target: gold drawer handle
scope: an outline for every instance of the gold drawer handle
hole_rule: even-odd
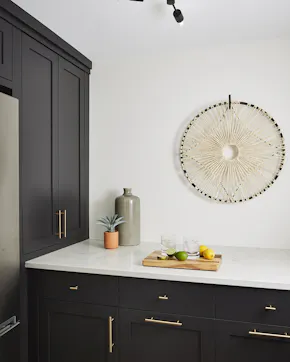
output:
[[[63,231],[64,238],[67,238],[67,212],[65,209],[63,213],[62,213],[64,216],[64,233]]]
[[[165,321],[161,320],[157,320],[152,317],[150,319],[146,318],[145,321],[146,322],[160,324],[176,326],[182,326],[182,323],[178,320],[177,322]]]
[[[109,317],[108,321],[109,331],[109,353],[113,353],[113,349],[114,345],[113,340],[113,324],[114,318],[110,316]]]
[[[55,234],[57,235],[59,239],[62,239],[63,232],[62,231],[62,211],[60,210],[56,212],[56,214],[58,217],[58,233]]]
[[[162,296],[159,296],[158,299],[163,300],[167,300],[170,298],[166,295]]]
[[[255,328],[253,331],[249,331],[249,334],[252,335],[263,336],[268,337],[272,337],[281,338],[290,339],[290,335],[289,335],[286,333],[282,334],[278,334],[268,333],[258,332]]]
[[[75,291],[77,291],[79,287],[77,286],[72,286],[68,289]]]
[[[270,306],[266,306],[265,309],[266,310],[276,311],[277,309],[277,308],[271,305]]]
[[[67,236],[67,212],[66,210],[62,211],[63,210],[58,210],[56,213],[56,214],[58,217],[58,233],[56,233],[59,239],[62,239],[62,235],[63,235],[65,239]],[[62,230],[62,215],[64,215],[64,233]]]

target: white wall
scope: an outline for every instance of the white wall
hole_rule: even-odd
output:
[[[199,110],[217,101],[226,99],[230,92],[235,100],[244,100],[258,105],[270,113],[282,128],[287,144],[290,137],[289,109],[290,89],[290,41],[273,40],[249,45],[245,44],[198,48],[193,51],[175,52],[173,47],[171,52],[132,57],[128,61],[112,58],[108,61],[96,64],[91,78],[90,179],[90,237],[102,238],[103,230],[94,224],[98,217],[113,212],[114,198],[121,193],[123,187],[132,187],[134,193],[141,197],[142,217],[142,241],[158,241],[162,233],[176,233],[180,238],[184,235],[192,235],[204,243],[238,246],[290,247],[290,193],[289,189],[290,167],[287,160],[279,179],[268,191],[254,200],[241,204],[230,205],[216,204],[196,194],[181,174],[177,152],[182,131],[186,124]]]
[[[219,0],[218,4],[208,0],[199,2],[177,0],[186,17],[185,25],[181,30],[172,18],[172,11],[163,0],[147,0],[142,3],[134,3],[128,0],[83,0],[82,5],[76,0],[14,0],[21,6],[94,61],[91,82],[90,201],[91,207],[90,224],[92,237],[102,238],[103,230],[94,225],[97,217],[113,212],[114,197],[121,193],[123,187],[133,187],[133,191],[141,197],[142,215],[142,241],[158,241],[161,233],[170,232],[179,235],[192,235],[205,243],[290,248],[290,194],[289,189],[290,167],[287,161],[279,179],[267,192],[250,202],[236,205],[223,205],[212,203],[196,194],[180,173],[177,150],[181,133],[186,123],[202,108],[217,101],[226,99],[229,92],[236,99],[253,102],[272,114],[282,128],[287,146],[290,138],[289,105],[290,95],[290,43],[289,0],[275,0],[275,13],[273,17],[273,0],[263,1],[263,12],[260,0],[238,0],[233,8],[230,0]],[[278,40],[287,37],[286,41]]]

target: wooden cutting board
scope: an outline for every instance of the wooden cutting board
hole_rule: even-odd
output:
[[[161,251],[154,251],[143,260],[142,264],[144,266],[157,267],[166,268],[185,269],[209,271],[217,271],[222,263],[222,255],[216,255],[213,260],[209,260],[202,258],[192,259],[188,259],[185,261],[179,261],[175,258],[167,260],[159,260],[156,256],[161,255]]]

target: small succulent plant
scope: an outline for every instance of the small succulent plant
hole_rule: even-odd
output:
[[[115,216],[110,217],[106,216],[107,217],[103,217],[98,220],[97,219],[97,224],[102,225],[105,227],[107,232],[115,232],[115,228],[119,225],[126,222],[123,219],[123,217],[118,217],[118,214],[113,215]]]

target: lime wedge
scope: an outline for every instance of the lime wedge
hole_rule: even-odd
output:
[[[167,249],[166,252],[169,257],[170,255],[170,257],[175,255],[176,251],[174,248],[169,248],[171,249]]]
[[[158,254],[157,259],[162,260],[167,260],[168,257],[165,255],[159,255]]]

